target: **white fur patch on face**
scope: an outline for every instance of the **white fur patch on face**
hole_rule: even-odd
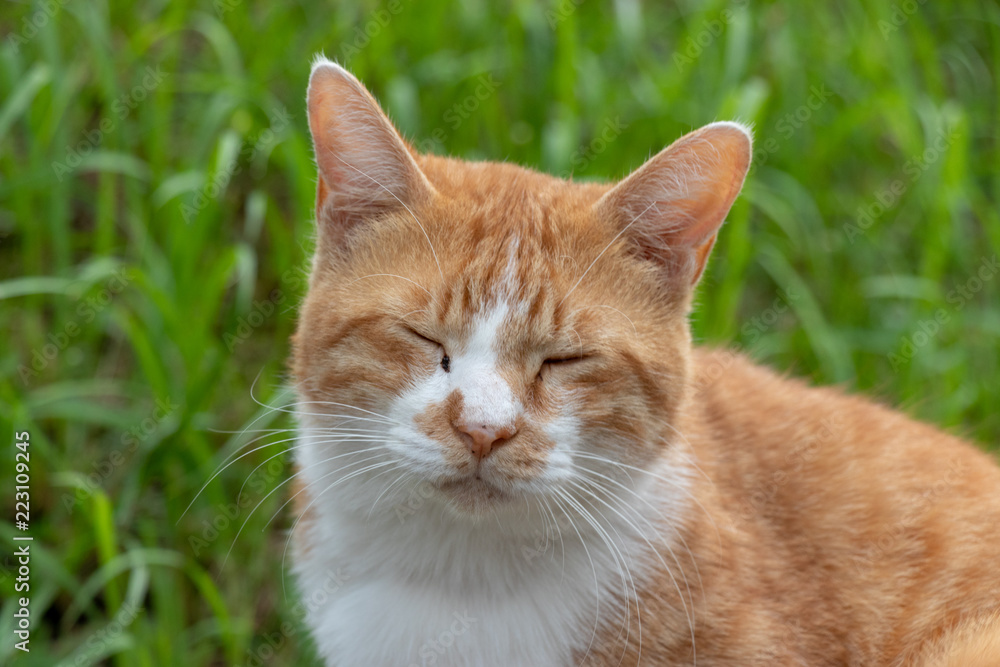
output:
[[[452,357],[451,372],[451,386],[460,391],[463,398],[463,408],[462,417],[467,423],[480,424],[498,428],[512,428],[523,409],[506,380],[500,375],[497,351],[502,328],[507,319],[510,308],[507,302],[501,302],[478,317],[471,336],[461,351]]]
[[[510,309],[506,302],[501,301],[476,317],[467,340],[458,342],[448,351],[451,360],[449,373],[438,367],[430,376],[415,382],[394,401],[388,414],[393,423],[389,431],[389,447],[412,467],[432,480],[452,476],[455,471],[446,459],[444,445],[427,436],[417,425],[416,418],[447,400],[457,390],[462,396],[462,421],[498,429],[513,429],[525,410],[500,372],[497,349]]]
[[[572,477],[574,468],[573,453],[579,448],[581,438],[579,420],[570,410],[564,410],[560,415],[543,426],[544,433],[553,441],[554,445],[548,455],[546,471],[541,480],[547,484]]]

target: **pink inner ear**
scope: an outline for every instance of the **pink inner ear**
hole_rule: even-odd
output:
[[[684,136],[652,158],[603,197],[597,204],[599,212],[617,221],[619,225],[631,225],[627,232],[640,247],[644,256],[674,265],[679,252],[694,256],[696,278],[701,272],[716,235],[741,188],[750,163],[751,141],[749,134],[743,127],[733,123],[715,123]]]
[[[320,177],[318,186],[317,218],[322,219],[327,206],[331,201],[339,220],[356,222],[374,212],[409,203],[421,192],[429,192],[433,189],[418,167],[409,149],[373,97],[355,77],[335,63],[320,60],[313,68],[307,98],[308,115]]]
[[[654,169],[647,177],[686,188],[672,197],[668,195],[662,203],[665,220],[661,224],[671,243],[677,245],[699,246],[717,233],[741,188],[748,168],[751,154],[749,136],[743,129],[733,124],[725,123],[710,125],[684,137],[650,161]]]
[[[406,186],[405,146],[373,98],[356,79],[345,70],[332,63],[323,63],[315,67],[311,77],[307,99],[310,129],[312,133],[321,176],[334,191],[342,187],[378,188],[373,179],[386,185]],[[362,174],[369,174],[371,178],[364,178]]]

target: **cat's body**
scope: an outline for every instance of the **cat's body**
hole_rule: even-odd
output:
[[[334,572],[340,587],[307,618],[321,652],[330,665],[705,665],[1000,665],[1000,467],[972,446],[872,403],[777,376],[734,354],[692,349],[686,323],[692,289],[749,164],[749,136],[735,124],[716,124],[682,139],[617,186],[572,184],[510,165],[476,164],[411,153],[354,77],[322,60],[314,69],[308,105],[321,173],[318,200],[319,248],[295,346],[294,372],[301,400],[295,567],[303,593],[326,588]]]

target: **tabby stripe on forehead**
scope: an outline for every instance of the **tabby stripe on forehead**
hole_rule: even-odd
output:
[[[548,301],[548,290],[543,286],[539,286],[531,300],[527,314],[527,320],[532,325],[536,325],[542,316],[544,307]]]
[[[356,329],[363,327],[368,327],[381,321],[382,316],[371,314],[343,320],[339,327],[331,326],[328,328],[325,327],[320,330],[322,337],[319,342],[320,346],[325,349],[332,349],[342,343],[344,339],[354,334]]]
[[[469,314],[473,312],[473,301],[472,286],[470,282],[466,281],[463,285],[462,313]]]
[[[560,330],[562,329],[567,318],[566,315],[566,307],[563,300],[554,300],[555,302],[552,308],[552,324],[555,330]]]
[[[483,284],[492,286],[499,284],[502,272],[506,270],[506,262],[489,261],[483,279]]]
[[[444,324],[451,309],[454,296],[454,283],[449,281],[444,286],[444,292],[441,299],[438,317],[439,323]]]

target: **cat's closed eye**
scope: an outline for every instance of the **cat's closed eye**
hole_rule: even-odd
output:
[[[581,352],[558,355],[546,358],[539,369],[537,379],[541,380],[550,373],[557,370],[566,370],[580,365],[584,362],[591,360],[593,355]]]
[[[417,331],[409,326],[404,326],[405,330],[414,337],[420,340],[427,345],[433,346],[440,350],[441,357],[440,364],[441,368],[446,372],[450,372],[450,368],[451,360],[443,344],[432,338]]]

